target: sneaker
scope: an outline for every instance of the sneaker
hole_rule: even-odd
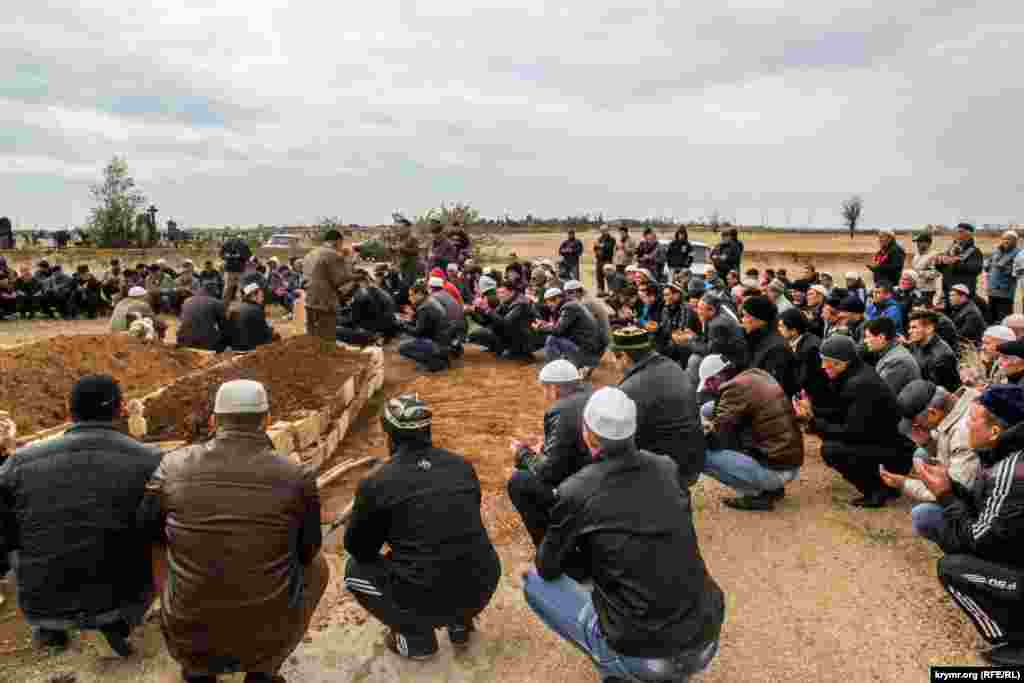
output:
[[[385,644],[388,650],[401,657],[415,661],[426,661],[435,657],[439,651],[435,642],[432,650],[424,646],[417,647],[417,643],[410,643],[407,637],[396,631],[389,629],[385,634]]]
[[[1014,643],[1002,643],[982,652],[981,657],[986,661],[994,666],[1017,667],[1024,667],[1024,646]]]
[[[474,624],[471,620],[468,624],[454,624],[447,627],[450,641],[453,646],[458,649],[468,647],[471,635],[475,630]]]

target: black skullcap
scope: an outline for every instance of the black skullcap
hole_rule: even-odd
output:
[[[328,242],[332,242],[337,241],[342,239],[342,235],[337,229],[332,229],[327,231],[324,237],[324,241]]]
[[[1002,343],[997,346],[997,351],[1002,355],[1024,359],[1024,341],[1018,341],[1011,341]]]
[[[820,353],[821,357],[842,362],[850,362],[858,357],[856,344],[853,339],[847,336],[837,334],[830,337],[823,342],[820,349]]]
[[[971,224],[964,222],[957,224],[956,228],[959,230],[965,230],[972,233],[975,232],[975,227]]]
[[[936,390],[936,385],[929,381],[918,379],[910,382],[899,392],[898,402],[904,418],[912,420],[924,411],[935,396]]]
[[[742,308],[744,312],[756,319],[768,323],[773,322],[778,314],[775,304],[766,296],[753,296],[744,300]]]
[[[979,397],[978,402],[995,416],[1011,426],[1016,425],[1024,421],[1024,387],[1012,384],[996,385],[990,387]]]
[[[107,375],[89,375],[80,379],[72,389],[70,407],[73,420],[77,422],[95,421],[110,422],[117,418],[120,413],[122,394],[119,386],[113,378]]]

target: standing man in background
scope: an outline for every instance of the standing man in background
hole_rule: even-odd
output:
[[[324,243],[307,254],[303,261],[303,272],[307,280],[306,291],[306,333],[333,344],[336,342],[336,312],[339,302],[339,289],[353,280],[353,270],[348,252],[344,247],[342,234],[337,229],[330,229],[325,236]]]
[[[221,258],[224,262],[224,270],[225,274],[223,296],[225,303],[229,305],[234,299],[236,293],[239,288],[242,274],[252,256],[251,250],[247,243],[239,237],[231,237],[223,244],[221,250]]]
[[[610,234],[610,230],[607,224],[600,225],[600,234],[593,247],[596,262],[595,271],[595,277],[597,289],[600,295],[605,292],[605,267],[613,263],[616,249],[615,239]]]
[[[629,234],[629,230],[627,226],[620,227],[620,238],[615,250],[614,261],[616,268],[620,273],[624,273],[627,266],[632,265],[636,249],[636,242]]]
[[[1001,241],[997,248],[985,261],[985,269],[987,280],[987,291],[991,316],[992,321],[1000,321],[1012,313],[1017,286],[1018,270],[1015,266],[1020,250],[1018,246],[1018,236],[1016,232],[1011,230],[1003,233]]]
[[[575,229],[569,228],[567,238],[560,246],[559,253],[565,265],[572,275],[572,279],[579,279],[580,275],[580,261],[583,251],[583,245],[581,241],[575,237]]]

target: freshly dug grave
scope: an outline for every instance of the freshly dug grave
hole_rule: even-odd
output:
[[[57,336],[34,344],[0,351],[0,410],[8,411],[17,424],[19,435],[26,435],[65,423],[70,419],[67,408],[68,399],[73,386],[81,377],[92,374],[108,374],[118,381],[126,397],[139,397],[188,373],[204,367],[212,361],[211,356],[186,350],[181,350],[159,343],[145,342],[123,334]]]
[[[318,339],[304,335],[286,339],[263,347],[239,359],[234,363],[213,368],[206,372],[176,382],[146,402],[145,413],[148,423],[147,440],[176,440],[197,441],[207,437],[206,428],[217,390],[222,383],[238,379],[249,379],[261,382],[266,387],[270,401],[272,422],[295,419],[299,411],[322,409],[329,399],[337,394],[347,379],[365,370],[369,361],[366,355],[340,349],[334,346],[324,347]]]

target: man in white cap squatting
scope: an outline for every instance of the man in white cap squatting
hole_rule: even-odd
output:
[[[486,306],[469,305],[465,307],[466,313],[482,327],[469,335],[468,342],[481,346],[502,358],[533,360],[531,326],[534,319],[534,308],[526,297],[509,284],[503,282],[499,287],[492,278],[482,277],[480,281],[481,294],[485,298]]]
[[[118,302],[113,311],[110,324],[112,332],[126,332],[129,326],[128,319],[129,312],[135,314],[140,318],[156,318],[154,311],[147,301],[147,292],[145,288],[138,286],[129,288],[128,297]]]
[[[673,460],[637,449],[634,438],[637,427],[637,405],[618,388],[605,387],[592,395],[583,411],[583,440],[595,460],[558,486],[550,524],[537,555],[536,566],[523,573],[526,602],[551,629],[586,652],[596,664],[602,680],[681,681],[705,669],[716,654],[724,613],[724,594],[709,575],[699,550],[686,491],[679,487],[677,469]],[[594,590],[588,590],[566,573],[570,567],[592,580]]]
[[[590,386],[584,383],[577,368],[565,359],[558,359],[545,365],[540,372],[539,379],[548,408],[544,415],[544,433],[542,437],[516,439],[511,443],[516,469],[508,484],[509,496],[520,515],[536,546],[540,545],[548,525],[550,508],[555,502],[553,490],[567,478],[581,469],[590,462],[590,453],[583,441],[580,427],[584,407],[592,392]]]
[[[247,683],[273,683],[280,667],[301,641],[329,579],[329,570],[321,554],[320,500],[314,478],[285,455],[276,453],[264,430],[269,422],[269,400],[263,385],[248,379],[224,383],[217,392],[211,422],[217,431],[213,440],[167,454],[147,486],[138,519],[153,542],[167,545],[168,579],[162,594],[162,627],[169,652],[181,666],[186,683],[214,683],[218,675],[245,672]]]

